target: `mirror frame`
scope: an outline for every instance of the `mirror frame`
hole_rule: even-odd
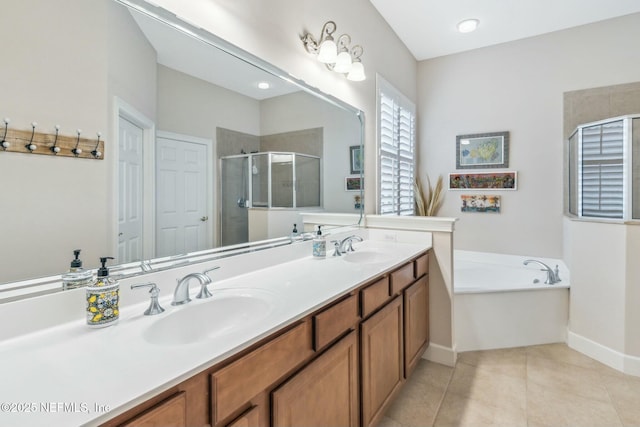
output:
[[[176,15],[163,8],[154,5],[144,0],[111,0],[156,20],[202,42],[233,56],[278,78],[286,81],[298,87],[302,90],[348,112],[355,114],[359,121],[360,129],[360,139],[359,144],[364,154],[364,112],[331,95],[325,93],[260,58],[205,30],[197,27],[181,19]],[[219,247],[191,253],[117,265],[109,268],[113,275],[119,278],[133,277],[237,255],[258,250],[263,250],[295,243],[293,239],[287,236],[278,238],[235,245]],[[0,304],[42,295],[62,292],[60,275],[56,275],[7,283],[0,285]],[[358,222],[353,225],[360,225],[364,214],[364,203],[361,203]],[[303,241],[313,238],[309,232],[301,235],[298,240]],[[360,200],[364,200],[364,188],[360,188]],[[364,171],[360,171],[361,180]]]

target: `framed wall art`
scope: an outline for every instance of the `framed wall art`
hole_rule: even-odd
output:
[[[497,195],[461,195],[461,212],[486,213],[500,213],[501,207],[501,196]]]
[[[363,180],[364,179],[359,176],[347,176],[349,177],[345,177],[345,191],[361,191],[363,188]]]
[[[460,135],[456,136],[456,169],[493,168],[507,168],[509,163],[508,161],[509,149],[509,131],[478,134]]]
[[[470,173],[449,173],[449,189],[455,190],[468,189],[486,189],[509,190],[517,190],[517,172],[513,171],[507,172]]]
[[[362,171],[362,149],[360,145],[350,146],[350,174],[360,174]]]

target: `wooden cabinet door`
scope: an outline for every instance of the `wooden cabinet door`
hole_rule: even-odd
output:
[[[290,426],[294,427],[315,426],[355,427],[359,425],[358,354],[357,332],[354,331],[339,341],[302,370],[272,393],[272,417],[274,426],[283,427]]]
[[[285,333],[273,339],[227,366],[211,374],[213,425],[220,425],[249,403],[255,397],[268,390],[287,374],[294,371],[297,366],[301,366],[306,360],[313,356],[312,344],[311,321],[307,319]]]
[[[405,377],[408,377],[427,347],[429,339],[429,295],[428,276],[424,276],[404,291],[404,304],[405,316],[404,320],[405,360]]]
[[[377,424],[388,404],[404,382],[403,334],[403,303],[402,296],[398,296],[373,316],[361,324],[361,352],[362,374],[362,406],[363,426],[369,426]]]
[[[229,427],[260,427],[262,424],[262,420],[260,414],[260,410],[258,407],[254,406],[239,417],[226,426]]]
[[[123,427],[129,426],[132,427],[159,427],[163,426],[170,427],[187,427],[186,412],[187,408],[186,393],[181,392],[176,395],[156,405],[129,421],[122,424]]]

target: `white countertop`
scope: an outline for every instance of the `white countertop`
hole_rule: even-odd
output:
[[[101,329],[88,329],[83,318],[0,342],[0,376],[2,383],[0,390],[0,425],[22,426],[93,425],[106,421],[199,372],[217,363],[314,311],[366,282],[372,277],[401,265],[404,261],[431,247],[430,233],[418,233],[429,238],[415,239],[413,244],[371,240],[354,244],[357,251],[384,251],[389,257],[378,263],[349,263],[342,257],[313,258],[308,256],[214,282],[209,288],[215,296],[218,289],[243,288],[265,289],[277,296],[277,308],[263,321],[230,336],[208,339],[187,345],[158,345],[147,342],[142,335],[157,320],[207,301],[194,299],[196,286],[191,291],[193,302],[179,307],[170,306],[171,296],[164,291],[159,302],[167,310],[158,316],[142,316],[149,301],[122,307],[120,319],[116,325]],[[54,312],[57,307],[51,306],[32,316],[47,316],[47,311]],[[299,246],[310,254],[309,241]],[[192,328],[207,328],[206,324],[194,324]]]

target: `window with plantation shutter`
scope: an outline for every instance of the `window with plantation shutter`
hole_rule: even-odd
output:
[[[414,192],[413,188],[415,169],[415,105],[378,75],[378,105],[379,109],[378,120],[379,172],[379,214],[384,215],[414,215]]]
[[[638,116],[625,116],[579,126],[569,140],[568,160],[569,194],[569,213],[585,218],[596,218],[620,220],[640,219],[640,188],[637,184],[640,180],[640,169],[638,165],[638,146],[640,135],[634,136]]]
[[[624,163],[624,149],[623,120],[603,124],[582,128],[581,149],[581,188],[579,193],[581,198],[581,216],[623,219]]]

